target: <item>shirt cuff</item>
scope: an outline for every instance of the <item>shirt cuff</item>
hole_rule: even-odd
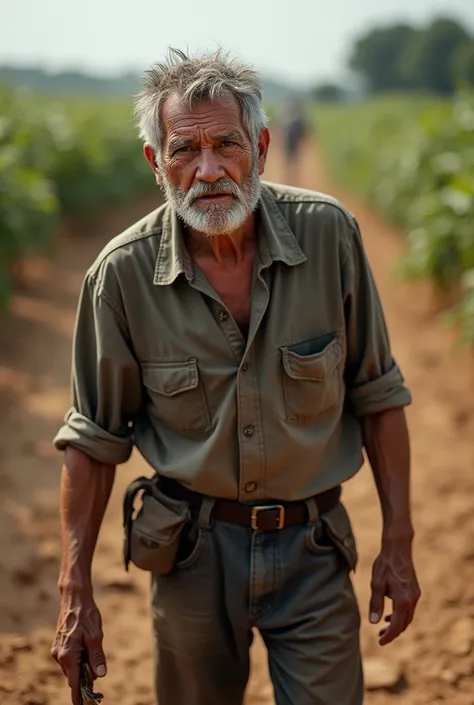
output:
[[[65,417],[65,423],[60,429],[53,441],[54,446],[59,450],[63,450],[70,445],[82,451],[95,460],[104,464],[117,465],[127,462],[132,452],[133,446],[131,434],[126,436],[117,436],[108,432],[72,408]]]
[[[378,378],[349,389],[348,390],[348,397],[352,406],[353,411],[356,416],[361,416],[375,414],[393,408],[403,407],[412,403],[412,397],[410,392],[404,385],[404,378],[395,362],[391,369],[386,373]]]

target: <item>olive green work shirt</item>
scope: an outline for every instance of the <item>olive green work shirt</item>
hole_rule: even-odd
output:
[[[248,336],[244,336],[220,298],[186,251],[181,224],[167,203],[109,242],[87,273],[80,298],[73,348],[73,405],[54,441],[59,450],[70,444],[103,463],[120,464],[128,460],[134,444],[155,471],[203,494],[243,501],[303,499],[339,484],[356,473],[363,463],[360,416],[410,404],[411,397],[391,352],[383,312],[356,220],[334,198],[315,192],[265,182],[258,210],[258,247],[255,265]]]

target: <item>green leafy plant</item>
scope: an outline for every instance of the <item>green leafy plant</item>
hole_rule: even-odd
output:
[[[397,272],[410,279],[431,279],[441,298],[448,299],[455,293],[458,303],[448,313],[449,319],[460,325],[462,341],[474,345],[474,94],[462,91],[454,101],[427,101],[423,99],[391,97],[353,106],[328,108],[331,120],[322,111],[317,117],[319,132],[326,158],[337,180],[356,190],[407,233],[408,248],[404,257],[397,265]]]
[[[5,304],[12,289],[12,263],[28,254],[48,251],[53,245],[59,219],[68,218],[89,220],[97,216],[110,204],[123,205],[156,185],[142,155],[131,118],[131,106],[125,102],[72,100],[66,102],[25,91],[0,88],[0,305]]]

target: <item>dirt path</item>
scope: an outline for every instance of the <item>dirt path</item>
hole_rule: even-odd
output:
[[[377,630],[366,623],[371,563],[378,550],[380,523],[378,505],[370,472],[365,467],[346,489],[345,496],[355,527],[361,558],[355,583],[364,619],[362,638],[364,655],[388,658],[402,667],[408,685],[399,693],[376,692],[367,694],[368,705],[474,704],[474,544],[474,515],[471,508],[474,489],[474,380],[467,355],[453,353],[451,335],[434,324],[425,287],[408,288],[393,280],[390,272],[402,246],[399,236],[358,201],[332,187],[313,148],[306,153],[300,180],[302,186],[335,192],[359,219],[387,315],[395,354],[414,393],[415,402],[408,412],[413,442],[413,500],[417,530],[416,558],[424,594],[414,626],[395,644],[380,650],[375,639]],[[77,296],[83,274],[105,241],[152,207],[150,203],[138,205],[135,211],[109,219],[85,237],[66,235],[61,241],[55,264],[44,270],[33,268],[38,278],[14,297],[12,319],[1,326],[0,363],[0,589],[0,704],[9,705],[65,705],[68,691],[56,666],[49,660],[49,648],[57,612],[56,582],[58,570],[58,484],[60,460],[49,444],[69,402],[68,388],[71,340]],[[109,675],[102,684],[108,705],[152,705],[147,576],[134,572],[131,578],[123,573],[120,562],[121,536],[121,494],[128,480],[147,471],[144,462],[136,456],[120,471],[100,538],[94,572],[97,599],[104,618]],[[247,705],[269,705],[273,703],[261,646],[257,643]],[[266,177],[284,181],[284,170],[278,150],[274,150]]]

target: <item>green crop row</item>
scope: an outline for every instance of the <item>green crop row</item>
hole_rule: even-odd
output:
[[[463,341],[474,345],[474,95],[464,92],[451,102],[428,102],[424,99],[389,98],[355,105],[318,108],[315,120],[323,154],[337,181],[347,188],[354,189],[407,233],[407,251],[397,270],[407,278],[431,280],[442,299],[447,300],[455,296],[457,304],[448,311],[448,316],[461,326]]]
[[[96,216],[109,204],[124,204],[156,185],[142,155],[131,118],[131,108],[123,103],[70,101],[66,103],[6,88],[0,88],[0,306],[9,297],[12,281],[12,264],[24,255],[47,250],[53,243],[59,219],[70,218],[87,220]]]

